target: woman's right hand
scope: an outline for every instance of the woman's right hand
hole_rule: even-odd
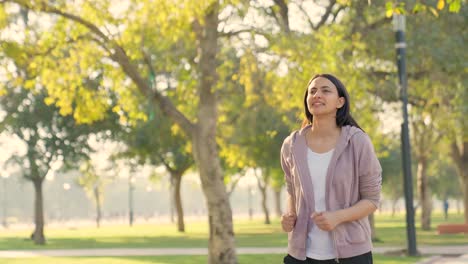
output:
[[[283,231],[287,232],[291,232],[294,228],[296,221],[297,217],[295,214],[287,213],[288,214],[283,214],[281,217],[281,223]]]

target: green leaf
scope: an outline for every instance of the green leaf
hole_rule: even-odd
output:
[[[417,13],[423,10],[423,5],[420,3],[416,3],[415,6],[414,6],[412,11],[414,12],[412,13]]]
[[[461,5],[461,0],[456,0],[451,3],[450,3],[449,7],[449,11],[451,12],[458,13],[460,11]]]

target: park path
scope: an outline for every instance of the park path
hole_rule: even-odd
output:
[[[68,249],[46,250],[0,250],[0,258],[20,258],[43,257],[70,257],[87,256],[91,257],[104,256],[116,257],[121,256],[157,256],[180,255],[206,255],[208,252],[206,248],[120,248],[98,249]],[[468,243],[467,245],[445,246],[419,246],[418,249],[422,255],[439,255],[434,257],[426,259],[417,264],[468,264]],[[286,252],[286,248],[282,247],[270,247],[266,248],[258,247],[241,247],[236,249],[238,254],[277,254]],[[402,252],[402,247],[375,247],[373,250],[374,253],[381,253]],[[457,255],[463,255],[459,257],[440,257],[442,256]]]

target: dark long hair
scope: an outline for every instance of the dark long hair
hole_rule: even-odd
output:
[[[350,100],[349,95],[345,87],[341,81],[333,75],[329,74],[317,74],[310,80],[306,88],[304,99],[304,109],[306,118],[302,125],[303,127],[308,124],[312,124],[313,120],[313,116],[310,112],[308,108],[307,102],[308,88],[312,81],[319,77],[325,78],[332,82],[336,86],[338,93],[338,97],[345,97],[345,102],[343,106],[337,110],[336,117],[336,123],[338,127],[342,127],[348,125],[356,127],[362,129],[353,118],[350,113]]]

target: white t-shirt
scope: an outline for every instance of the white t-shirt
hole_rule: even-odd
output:
[[[315,153],[308,147],[307,157],[309,169],[313,184],[313,188],[315,204],[315,212],[322,212],[326,210],[325,196],[326,182],[326,176],[328,168],[334,149],[331,150],[325,153]],[[334,259],[336,257],[331,232],[321,230],[314,224],[308,235],[306,246],[306,253],[307,257],[318,260]]]

